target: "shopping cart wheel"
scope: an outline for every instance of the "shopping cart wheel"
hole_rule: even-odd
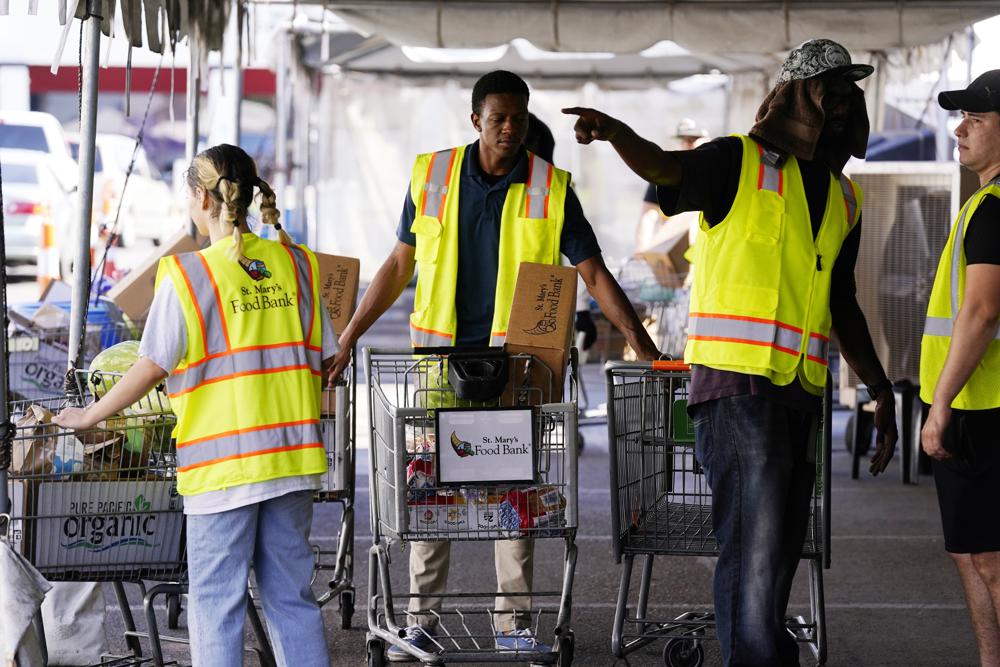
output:
[[[355,609],[355,598],[353,590],[346,590],[341,592],[339,600],[341,619],[341,625],[342,629],[350,629],[351,627],[353,614]]]
[[[571,667],[574,655],[574,649],[575,639],[572,631],[567,631],[559,636],[557,644],[558,659],[557,664],[558,667]]]
[[[172,594],[174,593],[166,595],[166,600],[168,628],[175,631],[179,626],[179,617],[182,611],[180,594]]]
[[[704,661],[704,650],[701,644],[692,639],[672,639],[666,643],[663,653],[663,659],[665,667],[701,667]]]
[[[388,665],[385,650],[385,644],[382,640],[371,638],[367,640],[367,663],[368,667],[385,667]]]

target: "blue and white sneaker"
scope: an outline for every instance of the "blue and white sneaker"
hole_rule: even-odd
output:
[[[552,652],[552,646],[538,642],[531,629],[521,629],[517,630],[496,632],[495,638],[496,648],[503,651],[544,652]]]
[[[437,653],[440,649],[433,639],[434,633],[433,629],[424,627],[419,625],[412,625],[407,627],[405,636],[400,639],[404,642],[417,649],[432,653]],[[391,645],[387,651],[387,659],[392,662],[398,662],[412,661],[417,660],[413,655],[397,645]]]

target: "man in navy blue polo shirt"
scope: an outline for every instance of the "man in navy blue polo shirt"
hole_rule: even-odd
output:
[[[393,304],[413,276],[415,265],[421,263],[420,280],[433,281],[433,288],[421,293],[420,283],[411,324],[411,339],[421,345],[483,346],[497,342],[498,332],[490,330],[496,321],[507,322],[502,310],[509,312],[510,302],[498,303],[499,282],[509,285],[520,261],[541,261],[522,253],[551,251],[547,263],[557,263],[561,253],[573,264],[607,317],[623,334],[641,359],[654,360],[659,354],[620,287],[605,266],[596,237],[569,182],[569,175],[523,148],[528,128],[528,87],[520,77],[509,72],[497,71],[484,75],[473,87],[471,120],[480,138],[470,145],[418,156],[397,231],[398,242],[376,275],[340,339],[342,350],[350,351],[363,333]],[[445,590],[450,556],[450,542],[411,542],[410,567],[411,593],[425,596],[410,598],[410,619],[405,641],[418,650],[434,652],[438,645],[433,639],[440,599]],[[537,642],[530,629],[529,597],[497,597],[496,610],[512,612],[495,615],[497,648],[532,652],[551,650]],[[495,550],[499,594],[531,592],[533,540],[497,540]],[[411,659],[408,653],[395,646],[388,651],[390,660]],[[338,355],[333,371],[345,368],[350,352]],[[453,254],[457,242],[457,267]]]

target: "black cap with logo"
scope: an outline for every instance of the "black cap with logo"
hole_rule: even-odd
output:
[[[1000,111],[1000,68],[986,72],[978,77],[964,90],[946,91],[940,93],[938,97],[939,106],[947,110],[960,110],[975,113],[983,113],[993,111]]]

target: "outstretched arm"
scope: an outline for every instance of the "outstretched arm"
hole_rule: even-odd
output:
[[[658,145],[643,138],[622,122],[594,109],[579,107],[572,107],[561,110],[566,114],[578,116],[574,129],[577,141],[582,144],[589,144],[595,140],[609,141],[623,160],[633,171],[645,181],[661,186],[676,186],[680,184],[682,175],[681,165],[671,152],[661,149]]]
[[[598,303],[605,316],[625,337],[641,360],[656,360],[659,356],[659,352],[635,313],[634,309],[619,285],[607,268],[601,255],[599,254],[578,264],[576,268],[586,284],[590,294]]]
[[[86,408],[66,408],[52,420],[63,428],[78,430],[93,428],[98,423],[118,413],[123,409],[133,404],[144,396],[166,377],[168,373],[147,357],[141,357],[132,367],[103,397]]]
[[[358,340],[382,314],[386,312],[398,298],[413,276],[415,265],[415,247],[401,241],[397,241],[392,251],[379,269],[365,293],[358,308],[339,338],[340,349],[329,367],[328,378],[333,381],[343,372],[350,360],[351,351]]]

